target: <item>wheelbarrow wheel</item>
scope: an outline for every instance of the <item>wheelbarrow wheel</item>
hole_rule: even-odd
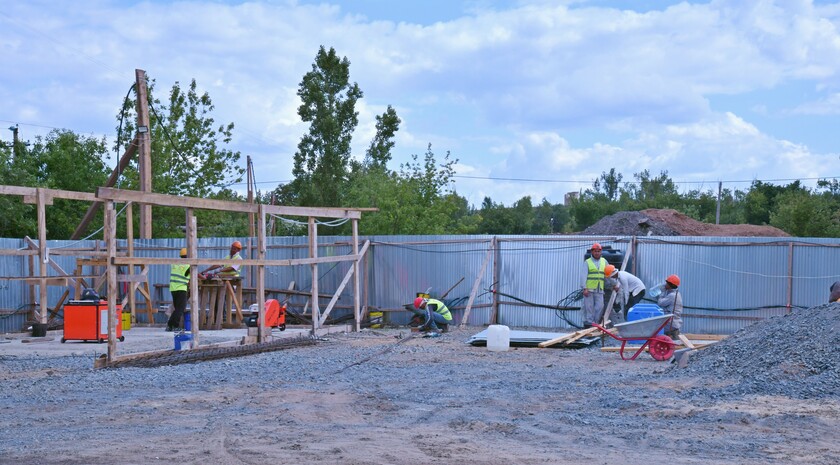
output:
[[[649,354],[655,359],[659,361],[665,361],[673,357],[675,344],[673,342],[670,337],[662,335],[658,335],[651,339],[649,346]]]

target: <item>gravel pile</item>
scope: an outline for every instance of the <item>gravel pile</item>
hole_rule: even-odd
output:
[[[700,351],[692,356],[687,369],[676,371],[681,376],[703,376],[711,379],[736,378],[738,382],[721,390],[720,395],[752,394],[781,395],[796,398],[819,398],[840,396],[840,322],[840,303],[831,303],[765,320],[745,328],[718,344]]]
[[[641,212],[635,211],[626,211],[610,215],[603,218],[591,226],[585,229],[581,234],[590,235],[621,235],[644,236],[648,235],[661,236],[678,236],[680,234],[666,223],[653,219]]]

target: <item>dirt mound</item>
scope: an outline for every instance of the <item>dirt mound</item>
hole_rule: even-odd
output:
[[[603,218],[582,232],[587,235],[625,235],[644,236],[648,235],[661,236],[731,236],[754,237],[790,237],[787,233],[775,227],[743,224],[739,225],[718,225],[700,222],[672,209],[648,209],[640,211],[630,211],[620,212]]]
[[[685,374],[701,375],[710,379],[720,379],[730,377],[741,377],[741,382],[729,389],[742,393],[783,395],[795,398],[817,398],[837,395],[836,389],[840,382],[840,352],[836,349],[840,344],[840,303],[831,303],[769,319],[747,327],[716,345],[698,352],[691,360]]]
[[[681,234],[666,223],[642,212],[636,211],[625,211],[616,213],[603,218],[588,228],[584,230],[582,234],[593,235],[619,235],[642,236],[648,235],[661,236],[677,236]]]
[[[647,209],[640,212],[652,219],[666,224],[677,231],[677,235],[688,236],[734,236],[757,237],[789,237],[790,235],[780,229],[770,226],[766,226],[742,224],[737,225],[729,224],[723,224],[719,225],[701,222],[693,219],[684,214],[672,209]]]

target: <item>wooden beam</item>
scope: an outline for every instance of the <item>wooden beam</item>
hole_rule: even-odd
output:
[[[186,263],[192,265],[213,265],[217,264],[224,265],[235,264],[243,266],[290,266],[353,261],[361,257],[354,255],[340,255],[338,256],[329,256],[309,258],[274,260],[244,259],[239,260],[206,258],[198,259],[187,259],[181,260],[173,258],[139,257],[116,257],[112,260],[114,265],[138,265],[142,264],[151,265],[170,265],[174,263]]]
[[[154,193],[145,193],[136,191],[117,189],[105,187],[97,188],[96,197],[100,200],[109,200],[121,202],[134,202],[140,204],[152,204],[160,206],[227,211],[247,213],[256,212],[257,208],[257,204],[250,204],[243,202],[228,201],[171,195]]]
[[[580,338],[600,331],[599,329],[594,327],[583,329],[539,343],[537,347],[543,348],[552,346],[561,342],[566,342],[572,340],[576,340]]]
[[[487,266],[495,248],[494,246],[495,237],[491,241],[480,270],[474,282],[461,322],[459,326],[462,327],[466,326],[471,309],[479,287]]]
[[[151,130],[146,79],[146,72],[141,69],[135,69],[136,85],[136,114],[138,131],[135,138],[139,141],[138,158],[139,190],[143,193],[151,193],[153,176],[151,158]],[[140,218],[139,231],[140,239],[152,239],[152,206],[148,204],[141,204],[139,214]],[[140,130],[145,127],[145,131]]]

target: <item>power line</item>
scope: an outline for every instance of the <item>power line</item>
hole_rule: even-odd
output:
[[[581,184],[592,184],[593,180],[584,181],[574,180],[561,180],[530,178],[514,178],[483,176],[453,175],[452,178],[460,178],[502,181],[533,182],[556,183]],[[678,181],[670,180],[671,183],[678,184],[705,184],[721,182],[726,183],[752,183],[756,181],[763,182],[801,181],[832,179],[838,179],[840,176],[821,176],[823,177],[801,178],[790,178],[768,179],[763,180],[759,179],[743,180],[701,181]],[[638,181],[623,181],[618,184],[636,184]]]

